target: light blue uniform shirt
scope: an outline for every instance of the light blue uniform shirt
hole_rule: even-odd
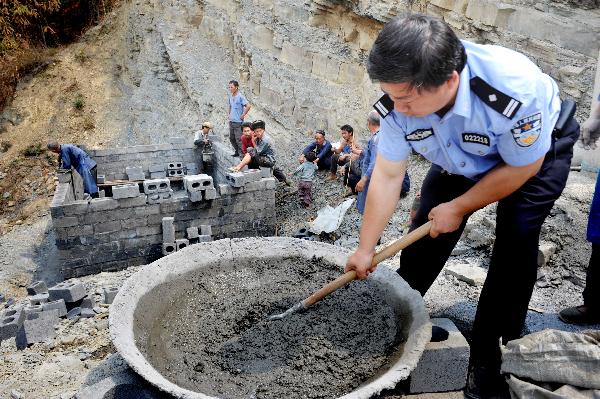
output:
[[[241,115],[243,114],[244,108],[248,103],[245,97],[239,92],[234,96],[228,94],[228,99],[230,108],[229,119],[231,122],[242,123]]]
[[[485,173],[501,162],[514,166],[522,166],[530,164],[543,156],[550,149],[552,132],[560,111],[559,91],[555,82],[524,55],[499,46],[476,44],[462,40],[467,56],[467,62],[461,74],[457,96],[453,106],[441,119],[436,113],[423,117],[408,117],[394,110],[381,120],[378,148],[378,153],[390,161],[406,160],[411,148],[448,172],[477,180]],[[513,117],[509,118],[482,101],[470,88],[470,79],[477,76],[495,89],[518,101],[509,103],[504,113],[511,115],[511,106],[522,103]],[[489,101],[497,101],[492,95]]]

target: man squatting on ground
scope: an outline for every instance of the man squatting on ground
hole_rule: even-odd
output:
[[[342,142],[340,143],[340,147],[333,149],[333,153],[331,159],[329,180],[337,180],[337,174],[338,166],[344,166],[350,161],[353,151],[355,151],[359,154],[360,147],[355,144],[354,137],[354,129],[349,125],[343,125],[340,129],[340,133],[342,137]]]
[[[299,162],[302,162],[302,159],[306,157],[308,153],[313,152],[316,157],[314,162],[317,164],[319,170],[329,170],[331,166],[332,148],[331,143],[325,139],[325,130],[316,130],[314,135],[315,141],[304,148],[303,153],[299,158]]]
[[[270,137],[265,132],[265,122],[261,120],[253,121],[251,127],[253,131],[253,136],[252,140],[253,148],[249,148],[246,154],[237,166],[230,168],[231,171],[238,172],[246,165],[252,169],[257,169],[260,167],[269,167],[273,169],[273,174],[279,181],[284,183],[289,186],[290,184],[282,170],[275,166],[275,154]]]
[[[65,169],[71,169],[72,166],[79,174],[83,181],[84,193],[88,193],[93,198],[98,198],[99,195],[97,185],[97,164],[87,153],[75,145],[69,144],[60,144],[53,142],[47,145],[48,149],[53,152],[59,154],[59,167]]]
[[[211,129],[212,131],[212,124],[209,122],[203,122],[201,126],[201,129],[195,132],[194,137],[194,144],[197,146],[203,145],[208,143],[208,136]]]
[[[369,56],[367,67],[370,78],[378,83],[385,94],[374,106],[382,116],[377,159],[371,180],[358,248],[347,261],[346,270],[356,270],[359,278],[365,279],[372,270],[371,263],[377,241],[394,211],[411,148],[433,162],[421,188],[421,202],[411,229],[433,220],[430,236],[423,238],[402,251],[398,273],[424,296],[444,265],[460,236],[470,215],[480,208],[497,201],[496,237],[487,275],[480,297],[472,331],[471,355],[465,395],[470,398],[486,398],[497,394],[506,395],[507,387],[500,374],[501,357],[499,343],[518,338],[523,327],[536,276],[538,244],[541,225],[564,188],[569,173],[573,146],[579,134],[579,124],[571,117],[561,131],[554,129],[562,108],[557,84],[522,54],[497,46],[481,45],[459,40],[449,26],[439,19],[418,14],[399,16],[386,24],[376,40]]]
[[[239,157],[241,153],[241,139],[242,131],[241,126],[245,117],[250,110],[251,106],[243,95],[239,90],[239,84],[236,80],[231,80],[228,85],[228,89],[230,93],[228,96],[228,107],[229,129],[230,127],[229,138],[230,142],[234,150],[234,154],[231,156]]]
[[[588,219],[587,234],[587,240],[592,243],[592,250],[586,274],[586,284],[583,294],[583,305],[564,309],[559,313],[559,317],[564,321],[568,323],[579,324],[593,324],[600,323],[600,173],[598,173],[596,184]],[[600,136],[600,92],[595,95],[597,100],[588,119],[582,124],[581,146],[586,149],[595,149],[597,140]]]

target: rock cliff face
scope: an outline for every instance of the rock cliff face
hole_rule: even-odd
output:
[[[382,25],[399,13],[409,10],[440,16],[456,30],[460,37],[483,43],[499,44],[525,53],[545,71],[557,80],[564,96],[575,99],[579,104],[580,117],[587,113],[592,92],[594,74],[600,43],[600,13],[595,0],[576,2],[564,0],[551,1],[511,0],[501,3],[485,0],[311,0],[232,0],[180,1],[154,0],[156,13],[165,44],[181,82],[195,100],[193,93],[198,90],[191,54],[194,50],[193,38],[201,36],[227,49],[233,61],[232,78],[239,78],[246,96],[286,129],[301,131],[320,127],[337,132],[337,127],[346,122],[361,127],[364,123],[364,115],[378,96],[378,89],[368,78],[364,65],[369,49]],[[225,92],[221,89],[221,98],[214,98],[215,103],[224,101]]]

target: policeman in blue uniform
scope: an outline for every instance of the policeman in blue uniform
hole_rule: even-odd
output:
[[[96,162],[90,158],[88,154],[77,146],[70,144],[49,143],[48,145],[48,149],[59,154],[59,161],[63,169],[71,169],[72,166],[77,171],[83,179],[84,192],[89,194],[93,198],[98,198],[98,191],[96,179]]]
[[[379,83],[385,94],[374,106],[382,117],[377,159],[371,180],[358,248],[348,259],[346,270],[356,270],[359,278],[365,278],[373,269],[371,263],[376,243],[394,211],[406,167],[406,160],[411,150],[417,151],[433,163],[421,187],[421,202],[411,229],[432,220],[431,234],[403,250],[398,272],[410,285],[424,295],[437,277],[460,237],[469,216],[475,211],[497,201],[496,237],[486,281],[481,293],[472,332],[470,367],[465,394],[468,398],[483,398],[507,395],[506,384],[500,374],[500,339],[505,342],[520,336],[536,277],[538,243],[541,226],[564,187],[569,173],[573,145],[579,134],[579,124],[571,117],[562,115],[557,84],[523,55],[502,47],[476,44],[459,40],[449,26],[439,19],[418,14],[399,16],[387,24],[379,34],[370,53],[367,66],[371,79]]]
[[[559,312],[559,317],[565,322],[573,324],[593,324],[600,323],[600,173],[598,173],[596,184],[588,219],[587,232],[587,239],[592,245],[592,250],[586,274],[586,284],[583,294],[583,304],[578,306],[566,308]],[[596,143],[600,135],[600,93],[598,93],[596,102],[589,117],[582,125],[581,146],[586,149],[596,148]]]

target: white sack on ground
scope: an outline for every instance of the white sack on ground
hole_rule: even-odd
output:
[[[330,233],[337,230],[341,224],[344,217],[347,211],[354,202],[354,198],[350,198],[342,202],[341,204],[334,208],[328,205],[317,212],[317,217],[314,221],[310,222],[310,231],[314,234],[320,234],[321,232]]]

